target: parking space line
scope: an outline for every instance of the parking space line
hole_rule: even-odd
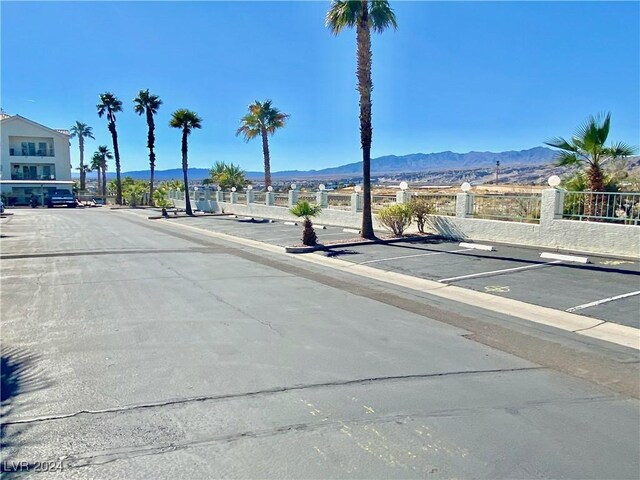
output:
[[[565,310],[570,313],[587,308],[595,306],[617,300],[634,296],[640,295],[640,291],[632,292],[611,297],[580,305]]]
[[[562,263],[562,261],[559,260],[551,262],[547,262],[540,264],[531,265],[506,269],[492,271],[454,277],[437,280],[441,283],[486,276],[489,276],[508,272],[512,272],[524,270],[529,269],[540,268],[555,264]]]
[[[361,265],[379,262],[393,260],[408,258],[437,255],[449,253],[462,252],[473,250],[469,248],[470,249],[463,249],[450,251],[434,252],[419,254],[391,257],[371,260],[359,263]]]

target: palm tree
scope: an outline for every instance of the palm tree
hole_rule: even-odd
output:
[[[77,169],[80,173],[81,183],[82,185],[83,177],[86,183],[86,175],[92,171],[92,167],[88,164],[85,164],[81,166],[83,167],[78,167]],[[84,189],[80,188],[80,192],[84,192]]]
[[[101,190],[102,192],[101,185],[101,161],[102,157],[98,152],[94,152],[90,166],[93,171],[94,169],[97,173],[97,195],[101,195]]]
[[[284,127],[290,115],[282,113],[276,108],[272,106],[272,101],[268,100],[263,103],[256,101],[248,107],[249,113],[241,118],[241,125],[236,132],[236,136],[242,134],[247,142],[252,139],[260,135],[262,139],[264,161],[265,181],[265,187],[271,186],[270,155],[268,141],[268,135],[273,135],[277,129]]]
[[[80,158],[80,163],[79,167],[80,173],[80,189],[81,191],[85,190],[86,176],[86,171],[84,168],[84,139],[89,138],[94,139],[91,127],[84,123],[77,121],[70,129],[70,138],[78,137],[79,142]]]
[[[358,89],[360,96],[360,127],[361,145],[363,153],[363,191],[364,197],[361,235],[365,238],[374,238],[371,210],[370,168],[372,135],[371,92],[373,88],[371,77],[371,69],[372,59],[370,30],[380,34],[389,27],[397,28],[396,17],[387,0],[333,0],[330,8],[326,16],[326,25],[334,35],[338,35],[345,27],[355,27],[357,40],[357,69]]]
[[[106,92],[99,95],[100,102],[96,107],[100,118],[106,113],[108,121],[108,128],[112,137],[116,166],[116,202],[118,205],[122,205],[122,190],[120,162],[120,157],[118,145],[118,139],[116,127],[116,118],[115,113],[122,111],[122,102],[110,92]]]
[[[604,146],[610,130],[611,113],[602,113],[595,116],[590,116],[576,131],[570,141],[560,137],[553,138],[543,143],[559,150],[556,156],[558,166],[579,166],[584,167],[587,178],[587,189],[592,192],[605,192],[605,178],[603,170],[603,165],[612,160],[634,154],[636,149],[622,142],[612,143],[610,147]],[[585,205],[585,216],[601,216],[596,205],[604,203],[596,196],[588,194]]]
[[[238,189],[244,188],[247,183],[246,172],[238,165],[232,163],[228,164],[225,162],[216,162],[209,172],[213,182],[218,184],[223,190],[235,187]]]
[[[193,215],[190,202],[188,184],[188,173],[187,175],[188,163],[187,155],[188,147],[188,137],[191,133],[193,129],[200,129],[201,127],[202,120],[196,113],[186,109],[180,109],[173,112],[169,125],[174,128],[182,129],[182,141],[181,145],[182,155],[182,165],[184,181],[185,195],[186,211],[187,215]]]
[[[153,204],[154,177],[155,161],[155,154],[154,150],[155,138],[154,132],[155,128],[154,120],[154,116],[157,112],[161,104],[163,103],[159,96],[149,93],[149,89],[145,90],[140,90],[137,96],[134,100],[134,111],[140,115],[145,114],[148,127],[148,133],[147,146],[149,150],[150,176],[150,191],[149,200],[150,204]]]
[[[108,168],[108,160],[113,159],[113,154],[111,153],[106,145],[100,145],[96,152],[100,157],[100,166],[102,173],[102,184],[103,190],[102,195],[106,197],[107,191],[106,172]]]
[[[310,217],[316,217],[321,211],[321,207],[318,205],[312,205],[307,201],[300,201],[297,205],[290,209],[290,213],[297,217],[304,217],[304,225],[302,239],[303,244],[307,246],[313,246],[317,244],[317,237]]]

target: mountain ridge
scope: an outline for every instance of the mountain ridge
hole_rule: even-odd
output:
[[[530,149],[499,152],[486,152],[472,151],[465,153],[446,151],[426,154],[422,153],[415,153],[403,155],[388,155],[375,158],[371,160],[371,175],[425,172],[445,170],[454,168],[465,169],[492,167],[499,161],[501,166],[529,165],[545,165],[551,163],[556,151],[543,147],[535,147]],[[362,171],[362,161],[316,170],[288,170],[272,172],[272,179],[338,178],[346,176],[358,176]],[[163,170],[155,170],[155,181],[182,179],[182,168]],[[189,178],[194,180],[208,178],[210,169],[194,167],[188,169]],[[135,179],[149,179],[149,170],[121,172],[121,177],[129,176]],[[249,171],[246,176],[252,180],[258,180],[264,177],[263,172]],[[115,178],[115,173],[107,172],[108,179]]]

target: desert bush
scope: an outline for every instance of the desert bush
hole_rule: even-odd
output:
[[[410,205],[404,204],[398,204],[381,208],[378,212],[379,220],[383,227],[391,231],[396,236],[402,236],[403,232],[412,223],[412,211]]]
[[[412,199],[409,205],[411,210],[411,214],[413,218],[416,222],[419,233],[424,233],[424,228],[427,216],[428,215],[434,213],[434,207],[432,203],[428,200],[424,198],[417,197]]]

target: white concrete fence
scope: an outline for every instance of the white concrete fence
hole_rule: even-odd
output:
[[[429,216],[424,230],[453,239],[505,243],[640,258],[640,228],[637,216],[640,205],[640,193],[628,194],[625,201],[633,207],[626,209],[632,216],[628,218],[622,215],[615,219],[618,223],[577,220],[572,214],[566,215],[565,197],[568,193],[561,189],[551,188],[542,191],[541,195],[478,195],[471,193],[445,194],[420,194],[403,190],[394,195],[372,195],[374,229],[382,229],[375,212],[385,205],[408,203],[413,198],[424,198],[431,204],[435,214]],[[245,191],[241,192],[227,192],[200,189],[189,192],[193,208],[200,211],[232,213],[243,216],[261,217],[285,220],[294,220],[288,209],[303,200],[318,204],[323,208],[315,223],[354,228],[361,227],[362,193],[334,194],[325,191],[309,192],[290,190],[286,193]],[[185,208],[184,192],[172,191],[168,196],[177,208]],[[407,232],[416,232],[415,223]],[[572,192],[569,197],[573,199],[576,194]],[[599,216],[599,220],[610,217]]]

